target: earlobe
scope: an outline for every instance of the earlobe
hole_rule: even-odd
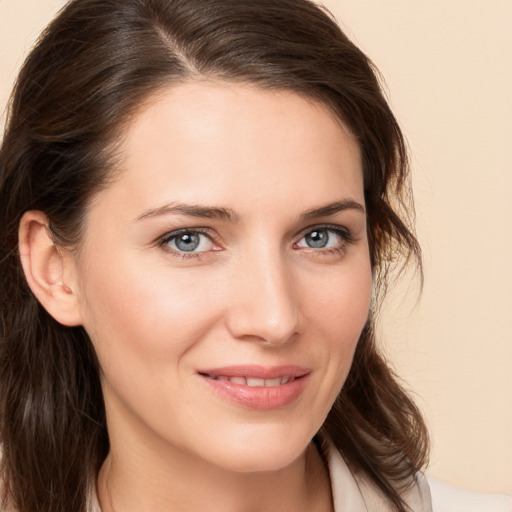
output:
[[[49,222],[47,217],[42,211],[27,211],[22,217],[19,229],[19,249],[22,266],[29,286],[36,297],[49,314],[62,324],[69,326],[82,325],[82,320],[76,287],[76,279],[69,277],[74,274],[69,267],[73,265],[71,256],[62,252],[55,244],[49,230]]]

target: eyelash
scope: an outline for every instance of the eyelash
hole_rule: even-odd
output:
[[[165,235],[159,241],[159,246],[163,248],[167,252],[177,257],[184,259],[194,258],[199,259],[211,251],[189,252],[181,251],[171,248],[168,244],[182,235],[189,234],[199,234],[208,237],[211,242],[215,245],[214,235],[214,231],[206,228],[185,228],[173,231]],[[215,252],[221,249],[219,249],[212,251]]]
[[[349,229],[335,225],[320,225],[307,228],[307,230],[303,231],[301,237],[298,242],[294,243],[294,248],[300,249],[297,244],[308,235],[313,233],[316,231],[325,231],[330,234],[334,234],[340,238],[340,242],[337,246],[330,248],[320,248],[316,249],[312,247],[308,248],[314,252],[319,252],[324,255],[346,255],[349,246],[357,241]]]
[[[293,244],[294,249],[301,250],[302,248],[298,246],[299,242],[303,240],[308,234],[312,234],[316,231],[325,231],[330,234],[334,234],[342,240],[338,246],[330,248],[312,248],[314,247],[305,248],[317,253],[328,255],[334,254],[345,255],[348,250],[348,246],[357,241],[349,229],[338,226],[328,225],[311,226],[303,231],[298,241]],[[208,237],[211,242],[216,246],[214,231],[206,228],[184,228],[168,233],[158,240],[158,245],[163,249],[174,256],[184,259],[194,258],[200,259],[209,253],[219,251],[223,249],[217,249],[206,251],[193,252],[181,251],[171,248],[168,244],[182,235],[187,234],[199,234]]]

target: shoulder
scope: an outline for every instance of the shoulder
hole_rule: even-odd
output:
[[[476,492],[451,485],[419,472],[414,477],[413,484],[402,495],[410,510],[416,512],[512,512],[512,497],[504,494],[489,494]],[[368,512],[381,512],[390,511],[389,503],[367,475],[358,471],[351,469],[332,442],[327,442],[327,449],[323,452],[329,472],[335,511]]]
[[[512,497],[504,494],[491,494],[475,492],[455,486],[446,483],[433,477],[427,476],[426,478],[429,486],[432,500],[432,508],[433,512],[512,512]]]

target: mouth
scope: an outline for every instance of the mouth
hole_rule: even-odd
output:
[[[253,365],[237,365],[217,368],[204,369],[197,372],[202,376],[213,380],[226,381],[241,385],[252,387],[268,387],[284,385],[304,376],[310,373],[311,369],[295,365],[270,366],[272,367]]]
[[[296,366],[264,367],[252,366],[235,366],[198,371],[198,374],[207,385],[211,389],[219,396],[228,401],[247,408],[260,410],[273,409],[292,404],[299,398],[303,391],[311,371],[307,368]]]
[[[269,387],[280,386],[294,381],[295,379],[300,377],[289,376],[285,376],[271,379],[267,379],[252,377],[227,376],[223,375],[218,375],[220,376],[205,374],[199,374],[205,377],[213,380],[224,381],[228,381],[237,384],[252,387]]]

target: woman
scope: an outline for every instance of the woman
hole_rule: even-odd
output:
[[[432,510],[428,483],[420,472],[426,461],[428,443],[424,422],[379,353],[374,334],[374,318],[389,269],[398,258],[420,262],[419,247],[408,223],[407,162],[403,139],[367,58],[348,40],[327,14],[308,1],[182,0],[77,0],[70,2],[44,34],[21,71],[13,97],[0,157],[2,325],[1,370],[1,423],[3,499],[6,510],[27,511],[234,510]]]

